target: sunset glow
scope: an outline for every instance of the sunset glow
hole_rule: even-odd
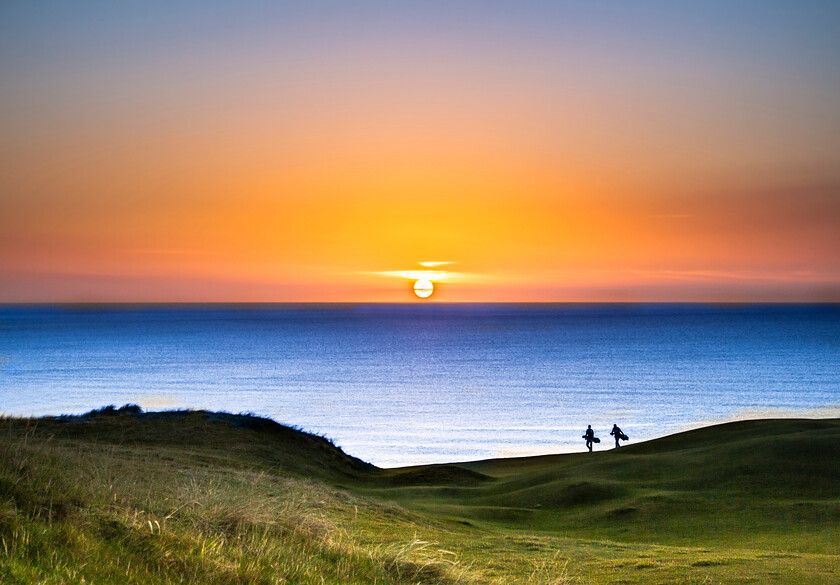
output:
[[[440,3],[404,7],[347,3],[290,6],[253,3],[208,9],[201,3],[186,3],[151,17],[144,5],[18,3],[3,8],[0,28],[0,302],[133,301],[349,301],[406,302],[406,282],[425,279],[438,284],[433,301],[840,301],[840,8],[833,3],[703,2],[692,8],[656,2],[546,3],[523,9],[519,3]]]

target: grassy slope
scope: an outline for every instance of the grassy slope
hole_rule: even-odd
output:
[[[121,582],[316,583],[475,583],[838,582],[840,515],[840,420],[751,421],[711,427],[613,451],[381,470],[346,455],[327,441],[259,418],[198,412],[148,413],[106,411],[73,419],[6,419],[0,428],[0,582]]]
[[[581,536],[674,544],[776,546],[783,541],[786,549],[801,552],[838,552],[837,529],[840,525],[840,420],[766,420],[734,423],[701,429],[615,450],[593,453],[498,460],[458,465],[465,470],[485,475],[488,480],[467,482],[463,487],[407,487],[390,494],[403,502],[438,510],[445,505],[451,513],[468,518]],[[439,468],[451,475],[450,465]]]

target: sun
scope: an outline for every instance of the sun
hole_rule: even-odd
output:
[[[415,282],[414,287],[414,293],[420,298],[427,298],[431,296],[434,291],[434,286],[431,281],[426,279],[422,279]]]

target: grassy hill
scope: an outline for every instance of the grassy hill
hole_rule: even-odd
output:
[[[382,470],[348,455],[327,440],[254,416],[188,411],[148,413],[131,407],[102,409],[83,416],[0,420],[0,583],[636,583],[839,583],[840,575],[840,420],[761,420],[715,426],[603,452],[486,461]]]
[[[783,539],[787,550],[834,553],[838,551],[837,530],[840,525],[840,423],[835,420],[763,420],[719,425],[605,452],[495,460],[457,466],[485,479],[458,487],[409,486],[397,493],[381,490],[403,503],[432,510],[446,506],[447,512],[467,518],[580,536],[686,545],[772,546]],[[437,471],[451,470],[451,466],[440,466]]]

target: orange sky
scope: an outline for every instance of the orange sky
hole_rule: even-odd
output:
[[[580,9],[563,17],[518,12],[512,3],[500,14],[477,23],[463,10],[450,14],[442,7],[421,15],[385,10],[352,18],[306,12],[258,14],[223,29],[222,17],[195,20],[191,12],[133,25],[132,14],[110,8],[107,33],[88,30],[80,15],[48,18],[19,7],[0,46],[0,122],[0,302],[135,301],[411,301],[410,281],[387,273],[417,270],[421,261],[446,261],[434,301],[840,301],[840,77],[836,61],[815,56],[812,39],[838,47],[817,13],[793,25],[776,13],[763,15],[767,30],[720,29],[712,40],[689,19],[660,7],[654,23],[631,13],[629,30]],[[660,32],[665,17],[674,30]]]

